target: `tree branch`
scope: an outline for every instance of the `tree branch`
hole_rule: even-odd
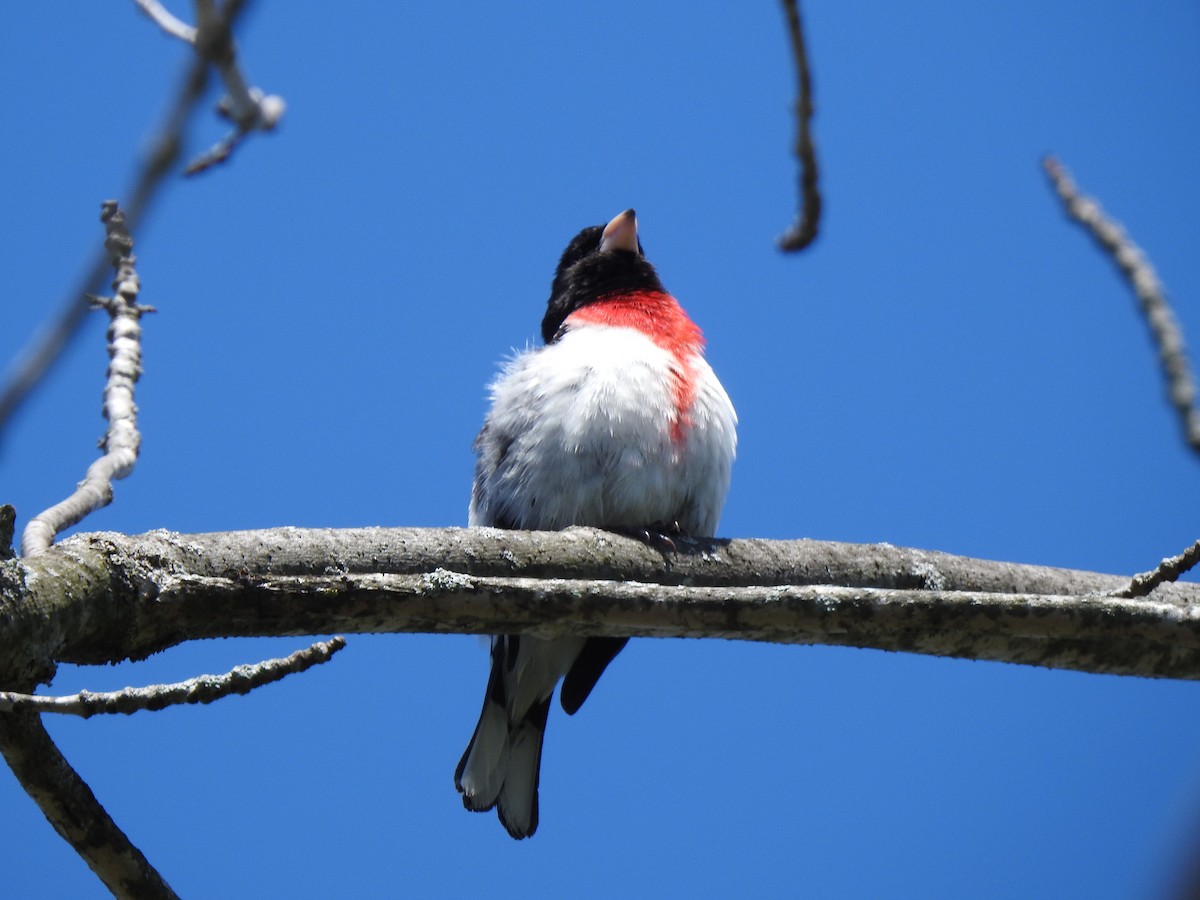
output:
[[[176,898],[176,894],[115,823],[80,776],[67,762],[49,736],[36,713],[20,712],[0,716],[0,751],[25,790],[37,804],[53,827],[79,854],[110,891],[118,898]]]
[[[101,217],[106,227],[105,247],[116,273],[113,283],[115,294],[109,298],[93,298],[94,302],[108,311],[111,319],[108,334],[109,362],[103,408],[109,426],[102,444],[104,454],[89,467],[84,479],[70,496],[32,518],[23,532],[21,553],[30,557],[50,548],[56,534],[112,501],[112,480],[128,477],[136,461],[140,444],[134,400],[134,385],[141,373],[141,339],[140,316],[153,308],[137,304],[140,283],[134,267],[133,241],[116,201],[105,201]]]
[[[1200,679],[1200,585],[1163,585],[1153,600],[1119,598],[1128,577],[979,560],[903,548],[808,541],[679,541],[681,552],[663,555],[633,540],[590,528],[544,533],[475,529],[374,529],[314,530],[284,529],[192,535],[157,532],[135,537],[107,533],[73,536],[39,557],[0,564],[0,646],[13,676],[45,676],[55,661],[98,663],[140,657],[186,640],[211,637],[366,632],[503,633],[715,637],[803,644],[820,643],[1012,662],[1116,674]]]
[[[1045,157],[1043,166],[1069,217],[1081,225],[1115,263],[1136,296],[1158,349],[1170,399],[1178,414],[1186,442],[1200,454],[1200,413],[1196,408],[1196,383],[1188,358],[1182,332],[1153,265],[1118,223],[1107,216],[1097,201],[1081,194],[1065,168],[1054,157]]]
[[[19,407],[60,357],[79,329],[89,309],[86,297],[100,288],[109,266],[107,254],[102,252],[94,256],[81,278],[68,293],[53,323],[37,334],[11,367],[0,391],[0,434],[4,430]],[[155,136],[151,149],[137,175],[124,208],[127,226],[131,230],[137,230],[147,210],[179,158],[188,126],[208,83],[211,61],[201,54],[195,54],[165,121]],[[226,28],[231,29],[246,5],[242,0],[229,0],[222,9]]]
[[[138,8],[153,21],[168,35],[190,44],[194,43],[196,36],[196,29],[179,20],[156,0],[135,0]]]
[[[144,688],[125,688],[119,691],[98,693],[85,691],[69,696],[55,697],[14,692],[0,692],[0,712],[15,712],[28,711],[76,715],[86,719],[97,714],[130,714],[143,710],[156,711],[173,705],[206,704],[236,694],[243,694],[328,661],[345,646],[344,638],[336,637],[329,641],[318,642],[282,658],[274,658],[250,665],[241,665],[222,675],[201,675],[180,683],[152,685]]]
[[[155,0],[135,0],[140,9],[166,33],[192,46],[200,59],[210,63],[216,68],[226,86],[226,94],[218,105],[218,111],[235,124],[236,130],[189,164],[184,171],[184,175],[192,175],[225,161],[236,147],[254,130],[271,131],[277,126],[286,109],[286,102],[278,95],[265,95],[263,91],[249,85],[239,65],[230,22],[244,0],[229,0],[222,11],[213,0],[195,0],[197,27],[190,26],[175,17]]]
[[[236,125],[234,131],[185,167],[184,175],[194,175],[228,159],[233,150],[254,130],[271,131],[278,125],[286,109],[285,99],[276,95],[266,95],[261,89],[250,86],[240,68],[231,25],[232,17],[245,0],[228,0],[223,9],[218,9],[215,0],[195,0],[197,27],[193,43],[198,57],[211,63],[217,70],[227,91],[218,105],[218,112]]]
[[[818,167],[811,129],[813,111],[811,74],[808,61],[803,27],[797,0],[783,0],[797,77],[797,98],[795,104],[797,131],[794,152],[800,165],[799,189],[800,207],[795,221],[778,240],[778,246],[785,252],[795,252],[805,249],[818,235],[822,202],[818,180]]]
[[[1163,559],[1155,569],[1134,576],[1131,583],[1119,596],[1134,598],[1148,596],[1155,588],[1164,583],[1176,581],[1179,577],[1200,563],[1200,541],[1197,541],[1178,555]]]
[[[12,544],[15,532],[16,512],[14,507],[9,504],[1,504],[0,509],[0,561],[13,558],[15,555]]]

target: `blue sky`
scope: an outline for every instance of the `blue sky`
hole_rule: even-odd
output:
[[[606,4],[364,4],[349,11],[259,2],[239,33],[249,78],[290,104],[278,133],[248,142],[222,170],[171,185],[136,239],[144,301],[161,310],[146,322],[142,461],[86,529],[208,531],[262,526],[463,525],[486,384],[501,357],[535,339],[556,257],[576,230],[636,206],[648,256],[709,338],[709,358],[737,405],[741,442],[721,535],[878,541],[991,558],[1117,572],[1142,571],[1197,538],[1200,461],[1183,448],[1142,321],[1111,266],[1061,214],[1037,165],[1053,150],[1151,254],[1194,346],[1200,346],[1200,258],[1196,246],[1200,10],[1186,2],[811,4],[805,9],[817,95],[816,127],[827,213],[818,243],[796,258],[772,249],[795,210],[791,60],[776,4],[689,5],[615,0]],[[48,723],[56,739],[120,823],[183,896],[463,895],[1144,897],[1163,893],[1200,843],[1200,686],[864,651],[649,639],[632,643],[576,718],[552,711],[543,766],[540,833],[517,845],[493,818],[463,812],[450,777],[474,724],[486,678],[486,649],[473,637],[359,636],[329,665],[241,699],[126,718]],[[9,360],[56,307],[100,237],[99,201],[122,193],[174,90],[187,53],[126,4],[12,4],[6,11],[2,256],[9,276],[0,357]],[[25,520],[66,493],[94,457],[105,350],[99,316],[2,438],[0,494]],[[101,888],[5,772],[0,774],[0,861],[12,896],[102,897]],[[56,693],[180,679],[295,650],[302,640],[238,640],[189,644],[136,666],[61,670]],[[208,114],[192,138],[198,152],[224,132]]]

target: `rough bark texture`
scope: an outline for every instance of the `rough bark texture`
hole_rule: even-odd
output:
[[[0,569],[0,641],[6,686],[48,678],[56,661],[95,663],[142,657],[185,640],[226,636],[323,634],[333,632],[515,632],[714,637],[806,644],[821,643],[1005,661],[1107,673],[1200,679],[1200,586],[1166,585],[1145,600],[1113,597],[1130,583],[1125,577],[972,559],[897,547],[808,541],[725,540],[679,541],[678,552],[664,554],[628,538],[584,527],[550,534],[482,529],[282,529],[187,535],[160,532],[137,536],[102,533],[75,536],[35,559],[7,561]]]

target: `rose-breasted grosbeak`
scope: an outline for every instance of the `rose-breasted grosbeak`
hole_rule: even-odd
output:
[[[603,225],[586,228],[570,242],[558,265],[542,327],[543,347],[526,350],[507,363],[491,388],[492,405],[475,443],[477,459],[468,524],[513,529],[555,530],[574,525],[705,537],[714,534],[727,490],[736,446],[736,415],[727,395],[703,356],[703,334],[664,287],[642,251],[632,208]],[[495,807],[508,834],[519,839],[533,834],[538,824],[538,782],[544,732],[554,686],[563,678],[560,701],[567,714],[576,712],[627,638],[567,638],[548,640],[526,635],[498,635],[491,640],[491,671],[479,723],[454,774],[467,810],[485,811]]]

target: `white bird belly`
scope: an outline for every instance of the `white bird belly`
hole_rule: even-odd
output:
[[[681,361],[640,332],[628,328],[593,326],[569,331],[554,344],[520,354],[508,364],[492,388],[493,405],[480,440],[480,458],[470,523],[551,530],[579,524],[613,528],[635,528],[677,522],[684,533],[712,535],[726,491],[735,447],[736,415],[723,389],[699,353]],[[682,364],[695,385],[688,409],[678,410]]]

